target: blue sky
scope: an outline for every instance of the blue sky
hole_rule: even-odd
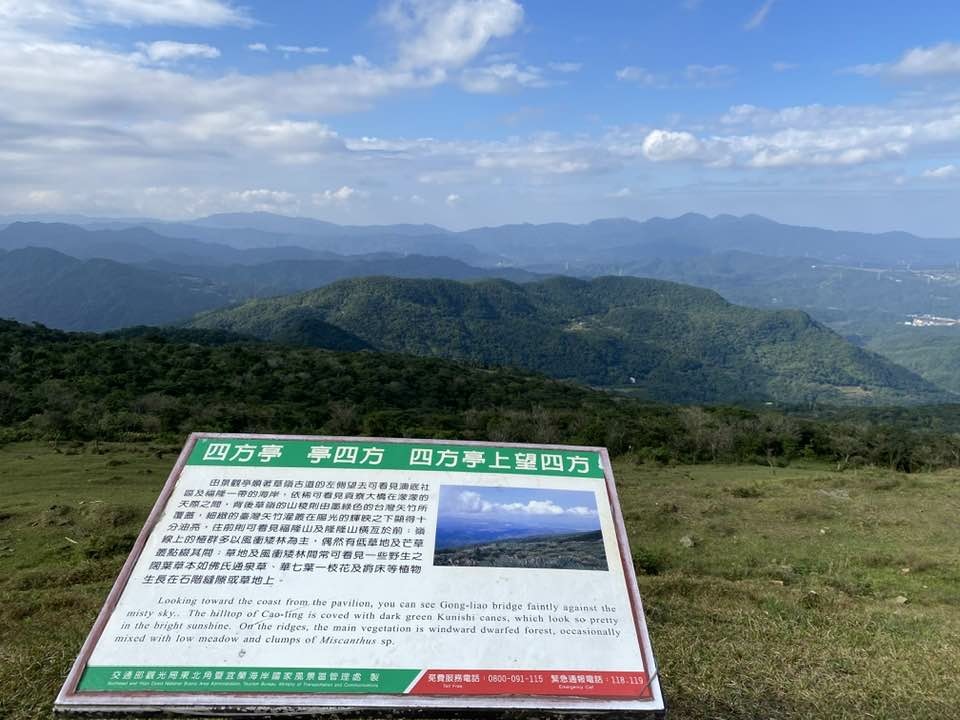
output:
[[[221,211],[265,210],[351,223],[432,222],[456,228],[512,222],[587,221],[600,217],[754,212],[787,222],[871,230],[905,229],[927,235],[960,235],[960,3],[791,0],[670,0],[592,3],[538,0],[384,0],[380,2],[233,2],[214,0],[0,0],[0,213],[58,212],[186,218]]]

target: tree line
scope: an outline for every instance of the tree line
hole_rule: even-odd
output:
[[[817,414],[764,407],[691,406],[656,404],[512,369],[484,367],[437,359],[371,352],[336,352],[253,342],[222,333],[142,328],[105,336],[64,332],[0,320],[0,443],[22,440],[71,441],[179,441],[191,431],[393,436],[600,445],[613,454],[655,463],[752,462],[782,465],[801,458],[828,461],[840,468],[869,464],[907,471],[960,466],[960,415],[954,406],[866,410],[817,410]]]

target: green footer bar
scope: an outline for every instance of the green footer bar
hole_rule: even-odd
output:
[[[225,692],[286,693],[365,693],[402,694],[420,671],[411,669],[317,668],[245,667],[134,666],[87,666],[78,686],[78,692],[167,692],[190,693]]]

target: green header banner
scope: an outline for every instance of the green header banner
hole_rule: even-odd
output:
[[[600,454],[592,451],[573,451],[539,448],[386,442],[311,441],[252,438],[200,438],[191,453],[187,464],[197,466],[308,468],[426,471],[581,477],[602,479],[604,475]]]
[[[365,693],[402,694],[421,671],[412,669],[302,668],[267,667],[111,666],[87,666],[78,687],[78,692],[138,692],[142,691],[188,693],[225,692],[289,693]]]

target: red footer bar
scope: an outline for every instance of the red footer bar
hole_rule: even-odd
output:
[[[428,669],[411,689],[409,694],[420,695],[527,695],[600,697],[646,699],[653,698],[646,672],[563,670],[480,670],[458,669]]]

